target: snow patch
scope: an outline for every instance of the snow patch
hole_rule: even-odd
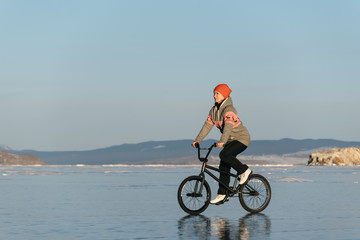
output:
[[[156,145],[158,146],[154,146],[153,149],[161,149],[167,147],[164,145]]]
[[[272,181],[277,182],[312,182],[312,180],[304,179],[300,178],[288,177],[287,178],[283,178],[277,179],[272,180]]]

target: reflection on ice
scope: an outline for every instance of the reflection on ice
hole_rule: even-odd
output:
[[[213,217],[209,218],[202,215],[196,216],[189,215],[182,218],[178,221],[178,234],[180,239],[241,239],[245,240],[250,239],[270,239],[271,225],[270,218],[264,214],[258,213],[256,214],[248,214],[241,218],[240,218],[238,222],[232,222],[224,218],[217,217]]]

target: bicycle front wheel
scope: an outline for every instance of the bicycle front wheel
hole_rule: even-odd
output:
[[[246,211],[253,213],[257,213],[263,211],[268,205],[270,201],[271,197],[271,190],[270,185],[266,178],[261,175],[257,174],[252,174],[249,178],[247,184],[242,185],[240,189],[239,195],[239,199],[242,206]]]
[[[181,208],[186,212],[192,215],[197,215],[204,211],[208,206],[210,202],[211,190],[208,183],[199,176],[190,176],[182,181],[178,189],[178,201]],[[202,185],[202,181],[205,183]]]

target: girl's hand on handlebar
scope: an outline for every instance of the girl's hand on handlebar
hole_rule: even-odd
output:
[[[224,143],[220,142],[217,142],[216,145],[219,149],[220,148],[224,147]]]
[[[198,145],[198,143],[194,141],[192,144],[192,147],[196,148]]]

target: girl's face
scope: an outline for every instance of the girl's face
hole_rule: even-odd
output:
[[[214,91],[214,99],[216,103],[220,103],[225,99],[221,93],[217,91]]]

